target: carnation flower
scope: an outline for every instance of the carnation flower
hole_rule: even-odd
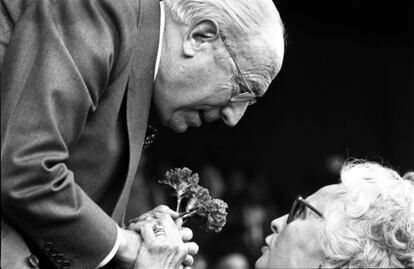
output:
[[[208,205],[207,210],[208,214],[206,226],[207,229],[213,230],[216,232],[220,232],[226,223],[226,220],[227,214],[226,210],[228,207],[227,203],[219,199],[213,199]]]
[[[193,174],[191,170],[187,168],[178,168],[167,171],[165,175],[165,179],[158,182],[169,185],[175,189],[177,197],[177,212],[181,211],[180,210],[181,200],[185,197],[189,197],[195,191],[194,189],[197,185],[198,187],[199,177],[197,173]]]
[[[210,197],[209,192],[206,188],[199,186],[197,186],[191,189],[191,193],[189,193],[190,197],[185,210],[189,212],[195,209],[200,209],[205,208],[208,203],[211,199],[211,195]]]
[[[193,174],[191,170],[187,168],[178,168],[167,171],[165,175],[165,179],[158,182],[169,185],[175,189],[177,193],[178,196],[184,196],[188,188],[193,186],[197,186],[199,181],[199,178],[197,173]]]
[[[221,231],[226,222],[226,218],[227,214],[226,210],[228,206],[225,202],[219,199],[212,199],[207,189],[198,185],[199,179],[197,172],[193,174],[191,170],[187,168],[175,168],[177,169],[169,170],[165,175],[165,179],[158,182],[171,186],[175,189],[177,197],[177,211],[182,219],[185,220],[194,216],[200,217],[198,218],[202,220],[202,226],[207,230],[213,230],[217,232]],[[187,201],[184,212],[180,212],[181,206],[181,202],[183,199]]]

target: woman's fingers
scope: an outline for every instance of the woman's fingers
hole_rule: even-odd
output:
[[[188,254],[194,256],[198,253],[199,249],[198,243],[197,245],[195,242],[189,242],[184,244],[187,246],[188,250]]]
[[[139,233],[143,223],[147,222],[155,224],[160,222],[154,219],[148,219],[145,221],[141,221],[134,223],[130,223],[127,227],[128,230],[131,230],[136,232]],[[193,234],[192,230],[186,227],[180,228],[178,225],[179,232],[183,241],[186,242],[192,240],[193,236]],[[177,224],[177,221],[175,221],[175,224]]]
[[[194,259],[191,255],[187,255],[182,263],[182,265],[187,266],[192,266],[193,262],[194,264]]]
[[[153,209],[154,212],[162,213],[170,215],[173,219],[179,218],[178,217],[179,215],[180,214],[175,211],[171,209],[167,206],[163,205],[160,205]]]
[[[180,214],[171,209],[167,206],[163,205],[161,205],[135,218],[129,220],[128,222],[129,226],[131,223],[136,223],[140,221],[143,221],[151,219],[155,219],[155,213],[162,213],[170,215],[173,219],[179,218],[178,217],[179,215]]]
[[[186,246],[188,250],[188,254],[184,260],[182,264],[184,265],[184,268],[191,268],[191,267],[194,262],[194,257],[198,252],[199,248],[197,244],[193,242],[188,242],[190,243],[185,243]]]
[[[182,239],[184,242],[189,241],[193,238],[193,233],[191,229],[184,227],[185,228],[181,228],[180,232]]]
[[[175,223],[177,226],[177,227],[181,228],[183,223],[183,219],[181,218],[177,218],[176,220],[175,218]]]
[[[156,219],[152,218],[147,218],[146,220],[142,220],[134,223],[129,223],[126,229],[134,231],[138,233],[140,233],[141,228],[144,223],[149,223],[154,225],[154,224],[158,223]]]
[[[183,242],[182,238],[177,226],[176,225],[170,215],[165,214],[161,213],[155,213],[156,218],[163,227],[170,240],[174,241],[172,242],[177,242],[181,243]]]
[[[142,225],[142,223],[138,222],[136,223],[132,223],[128,224],[127,228],[126,229],[134,231],[138,233],[140,232],[140,228]]]
[[[153,230],[153,224],[149,223],[150,222],[146,222],[141,225],[141,230],[140,228],[141,235],[144,241],[149,242],[153,242],[156,238],[156,237]]]
[[[139,220],[145,220],[149,218],[156,218],[156,214],[158,213],[165,214],[169,215],[174,219],[178,218],[179,215],[180,214],[171,209],[167,206],[163,205],[159,205],[161,206],[158,206],[152,210],[145,213],[139,217]]]

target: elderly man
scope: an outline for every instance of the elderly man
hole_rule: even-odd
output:
[[[155,0],[85,0],[63,1],[39,0],[2,0],[1,7],[0,57],[1,71],[1,123],[2,219],[2,240],[5,227],[2,249],[10,250],[11,246],[25,248],[11,226],[21,234],[32,250],[44,261],[58,268],[92,268],[114,265],[132,269],[142,242],[138,234],[122,229],[124,212],[143,146],[151,103],[162,123],[178,132],[183,132],[190,126],[199,127],[203,121],[210,122],[221,118],[228,126],[234,126],[242,117],[248,105],[263,95],[281,67],[284,52],[283,27],[278,13],[271,0],[166,0],[162,2]],[[34,267],[38,266],[38,258],[32,255],[27,261]],[[11,257],[2,257],[2,268]],[[24,259],[19,251],[8,251]]]

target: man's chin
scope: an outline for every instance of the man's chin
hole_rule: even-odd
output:
[[[167,126],[172,130],[177,133],[181,133],[185,132],[188,128],[189,127],[186,123],[182,123],[178,124],[174,122],[173,122]]]

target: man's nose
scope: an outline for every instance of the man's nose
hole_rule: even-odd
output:
[[[288,215],[287,214],[279,218],[275,219],[271,222],[271,230],[275,233],[280,233],[286,225],[286,223]]]
[[[239,103],[232,103],[222,108],[221,113],[221,117],[224,123],[229,127],[234,127],[240,120],[244,114],[247,108],[248,104],[248,102],[241,102]]]

